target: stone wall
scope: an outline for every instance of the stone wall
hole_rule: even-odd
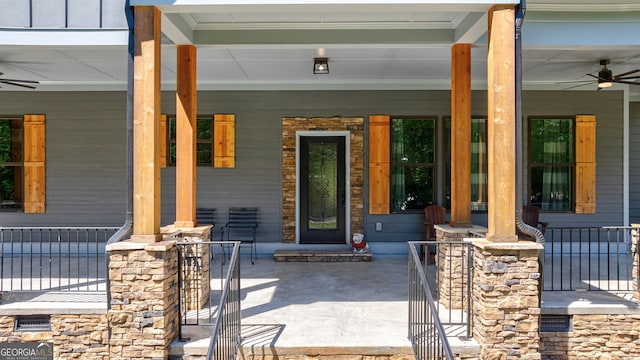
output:
[[[14,332],[15,316],[0,316],[0,342],[20,342],[45,341],[53,343],[53,359],[62,359],[104,360],[109,359],[108,336],[108,327],[106,314],[63,314],[50,316],[51,331],[27,332]]]
[[[544,332],[540,333],[541,342],[540,351],[543,359],[564,360],[592,359],[623,360],[640,359],[640,315],[621,314],[617,315],[591,315],[575,314],[573,318],[573,330],[568,332]]]
[[[295,243],[296,237],[296,131],[350,131],[350,161],[348,165],[350,172],[350,218],[351,224],[349,237],[354,233],[364,233],[364,196],[363,191],[364,187],[364,118],[354,118],[336,117],[332,118],[287,118],[283,119],[282,127],[283,185],[283,243]]]

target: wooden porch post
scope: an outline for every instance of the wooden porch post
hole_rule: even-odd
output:
[[[454,44],[452,48],[452,90],[451,112],[452,116],[451,133],[451,207],[450,226],[455,227],[472,227],[471,212],[471,134],[471,59],[470,55],[471,49],[470,44]]]
[[[131,240],[139,242],[154,242],[160,240],[160,182],[159,149],[160,91],[160,13],[157,8],[150,6],[135,7],[134,52],[134,115],[133,134],[134,138],[133,147],[134,158],[133,191],[133,234]]]
[[[177,227],[194,227],[196,215],[196,133],[197,126],[196,75],[196,47],[192,45],[177,45],[177,81],[176,104],[176,140],[177,144],[176,163],[176,220],[174,224]]]
[[[515,177],[516,173],[515,154],[515,43],[514,35],[515,31],[515,10],[513,6],[505,5],[496,5],[489,10],[488,76],[488,225],[487,240],[495,242],[513,242],[517,241],[515,222],[515,212],[516,194]]]

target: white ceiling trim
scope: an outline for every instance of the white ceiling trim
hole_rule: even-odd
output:
[[[28,32],[23,29],[4,29],[0,30],[0,45],[5,46],[13,45],[26,46],[50,46],[54,44],[57,46],[100,46],[127,45],[129,33],[127,28],[122,29],[90,29],[86,30],[82,29],[36,29],[30,29]]]
[[[302,22],[272,23],[200,23],[194,29],[198,31],[217,30],[271,30],[275,29],[280,30],[338,30],[361,29],[424,29],[428,30],[437,29],[445,29],[449,30],[454,28],[453,22],[448,21],[435,21],[431,22],[346,22],[324,23]]]
[[[636,11],[640,11],[640,3],[634,1],[629,3],[619,4],[615,3],[597,4],[592,4],[582,3],[578,4],[556,3],[543,3],[527,2],[526,7],[527,10],[536,11],[570,12],[617,12]]]
[[[205,5],[200,4],[182,5],[177,2],[165,5],[159,4],[131,4],[135,5],[154,5],[163,12],[174,13],[292,13],[300,12],[315,13],[358,13],[362,12],[377,13],[420,12],[487,12],[491,6],[498,4],[515,5],[520,1],[512,0],[510,1],[495,1],[478,3],[460,2],[445,4],[409,4],[404,1],[400,3],[390,2],[368,4],[362,3],[330,3],[326,2],[307,4],[274,4],[270,5],[263,2],[255,4],[240,4],[227,5],[218,3]]]

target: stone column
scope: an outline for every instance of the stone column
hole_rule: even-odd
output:
[[[541,278],[538,260],[538,252],[544,245],[526,241],[511,243],[497,243],[477,238],[473,243],[474,247],[474,267],[472,296],[473,300],[473,312],[472,331],[473,337],[482,347],[480,359],[510,359],[537,360],[542,359],[539,350],[540,295],[538,284]]]
[[[161,228],[161,232],[176,241],[181,242],[193,242],[195,245],[178,245],[181,254],[178,258],[180,269],[182,300],[182,308],[186,310],[197,310],[202,309],[209,300],[210,292],[210,267],[211,251],[210,244],[201,244],[210,241],[211,225],[207,225],[194,228],[179,228],[174,225],[170,225]]]
[[[436,231],[437,245],[436,263],[438,276],[438,300],[441,305],[449,309],[465,309],[469,301],[467,297],[468,276],[471,272],[469,258],[470,254],[467,250],[467,244],[463,243],[464,238],[469,238],[469,231],[483,232],[487,230],[483,227],[475,226],[464,228],[455,228],[448,225],[433,225]]]
[[[167,359],[169,344],[177,337],[179,324],[178,289],[178,266],[175,242],[167,241],[152,243],[141,243],[129,241],[125,241],[107,245],[109,257],[109,276],[110,308],[107,315],[111,327],[110,348],[110,359]]]

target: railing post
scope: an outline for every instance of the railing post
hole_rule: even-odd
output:
[[[182,271],[180,275],[182,281],[180,290],[184,292],[183,304],[181,305],[187,310],[197,310],[202,309],[209,300],[210,290],[210,261],[211,255],[209,246],[202,243],[208,243],[210,239],[211,225],[205,225],[193,228],[182,228],[171,225],[161,228],[161,233],[167,235],[171,235],[181,242],[193,242],[195,245],[183,244],[179,244],[180,261],[182,267]]]
[[[484,227],[474,226],[467,228],[455,228],[448,225],[435,225],[436,235],[438,244],[436,258],[437,258],[438,278],[438,302],[448,309],[466,309],[470,299],[467,297],[468,277],[470,271],[468,257],[471,255],[466,251],[467,245],[461,241],[469,236],[469,231],[485,231]]]
[[[632,243],[631,246],[633,261],[632,273],[634,298],[637,300],[640,300],[640,291],[639,287],[640,271],[640,266],[639,262],[640,260],[639,249],[638,247],[640,243],[640,224],[631,224],[632,227],[631,232],[631,239]]]

